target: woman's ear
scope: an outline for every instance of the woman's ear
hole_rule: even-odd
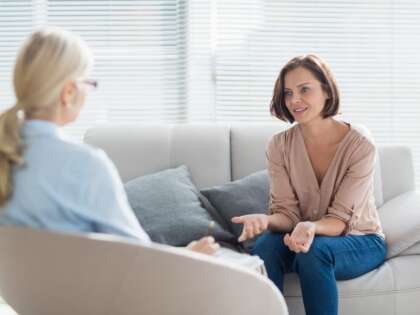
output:
[[[60,93],[60,105],[67,107],[71,106],[74,100],[75,95],[76,91],[74,82],[70,81],[63,86],[63,87]]]
[[[332,99],[331,98],[331,93],[325,89],[323,89],[324,94],[326,98],[326,100]]]

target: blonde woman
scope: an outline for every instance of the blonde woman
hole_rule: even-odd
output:
[[[91,51],[81,38],[67,31],[57,28],[44,28],[33,33],[25,42],[18,55],[14,71],[14,85],[17,103],[3,113],[0,118],[0,224],[20,225],[36,228],[68,232],[94,232],[114,234],[136,239],[145,244],[150,243],[150,238],[141,227],[128,203],[122,183],[114,166],[103,151],[68,141],[62,135],[60,127],[77,120],[89,91],[97,86],[97,82],[87,77],[93,61]],[[186,246],[195,251],[211,254],[217,250],[218,244],[209,236]]]

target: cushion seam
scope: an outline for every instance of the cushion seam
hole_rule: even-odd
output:
[[[359,297],[363,297],[367,295],[371,296],[386,295],[393,295],[396,293],[407,293],[420,291],[420,287],[414,287],[416,288],[412,288],[399,290],[394,289],[390,290],[367,291],[360,291],[360,293],[344,294],[339,294],[339,297],[342,298]],[[293,297],[294,298],[301,298],[301,295],[284,295],[285,298]]]

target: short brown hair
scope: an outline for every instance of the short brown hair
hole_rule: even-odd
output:
[[[299,67],[303,67],[311,72],[321,84],[322,87],[329,97],[326,101],[322,113],[323,118],[334,116],[339,112],[339,91],[334,77],[329,67],[321,58],[314,54],[303,55],[298,56],[290,60],[282,69],[275,83],[273,95],[270,105],[270,110],[271,114],[284,121],[294,122],[294,118],[287,108],[285,102],[284,84],[286,74],[291,71]]]

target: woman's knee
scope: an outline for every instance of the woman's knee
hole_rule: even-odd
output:
[[[283,234],[279,233],[277,233],[267,232],[258,237],[258,238],[252,251],[252,254],[260,256],[262,258],[269,256],[272,256],[274,252],[276,252],[281,249],[284,245],[283,240]]]
[[[296,255],[296,263],[301,266],[306,265],[314,267],[321,264],[332,264],[333,260],[333,256],[329,247],[327,239],[321,238],[315,238],[308,252],[306,253],[301,252]]]

